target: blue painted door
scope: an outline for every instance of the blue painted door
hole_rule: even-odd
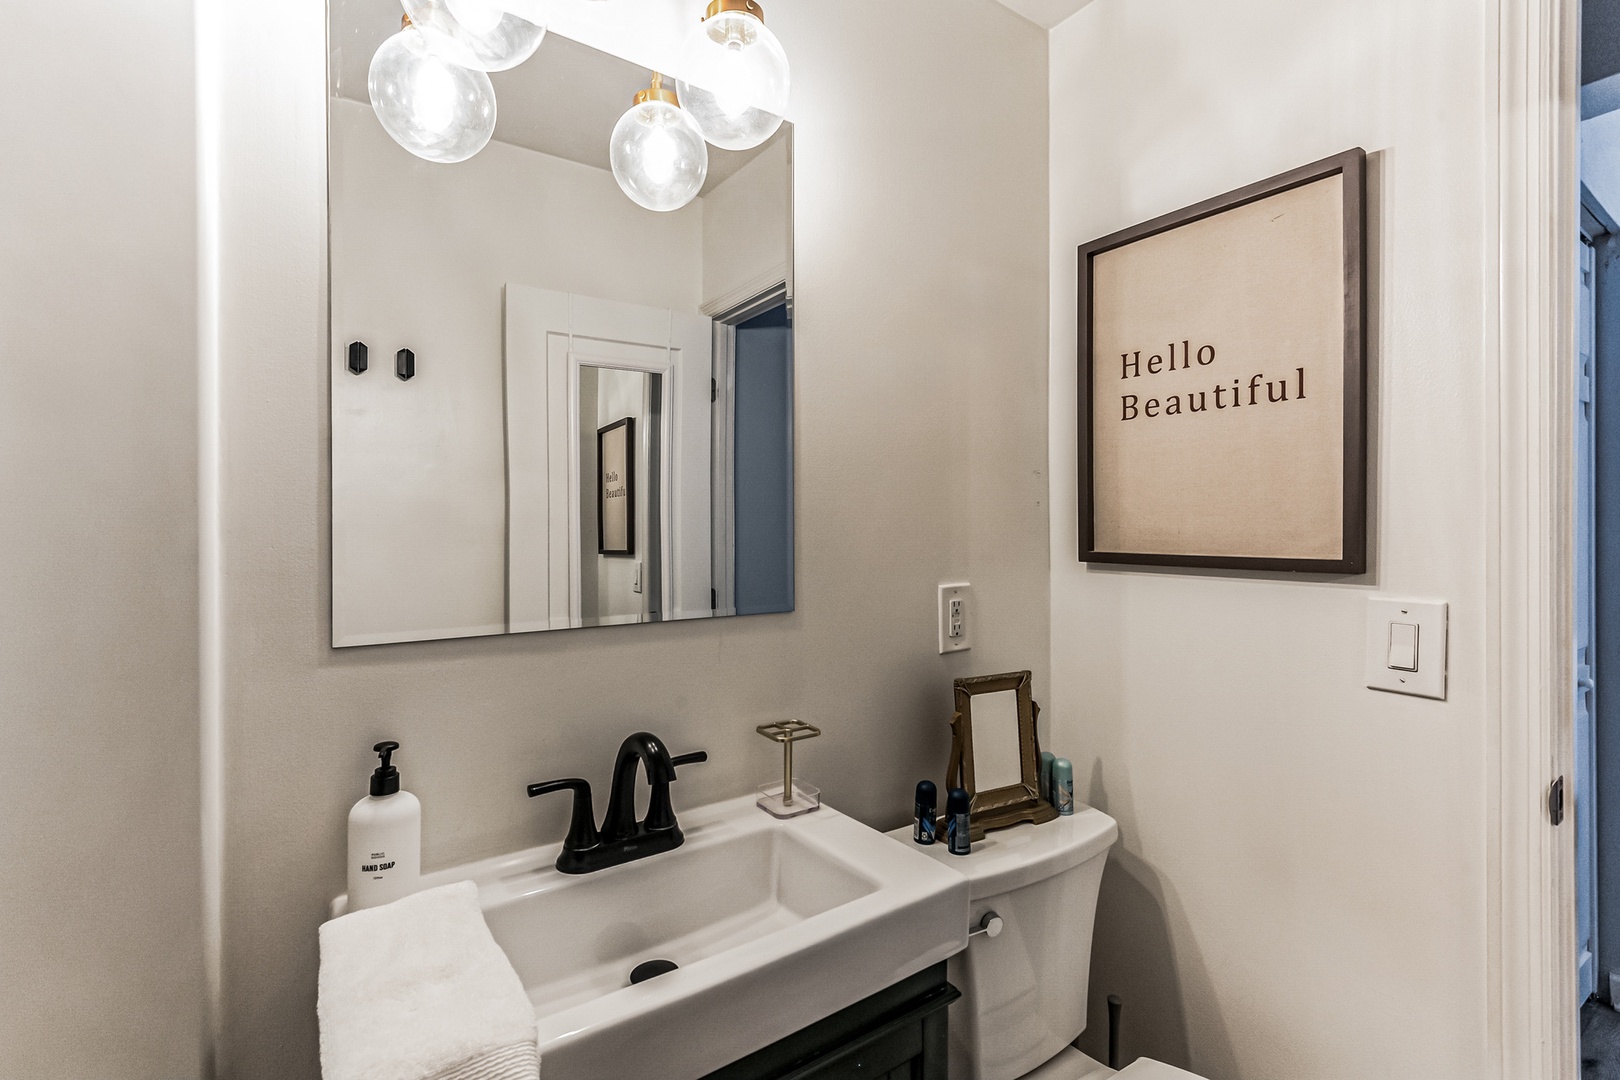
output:
[[[792,409],[793,370],[792,332],[785,304],[737,327],[735,349],[735,445],[734,574],[735,611],[738,615],[786,612],[794,608]]]
[[[1595,622],[1595,438],[1593,382],[1596,328],[1595,277],[1595,250],[1590,238],[1581,236],[1580,305],[1576,381],[1576,423],[1575,620],[1574,815],[1577,855],[1577,925],[1579,997],[1583,1003],[1596,989],[1597,946],[1596,805],[1598,800],[1596,757],[1594,652]]]

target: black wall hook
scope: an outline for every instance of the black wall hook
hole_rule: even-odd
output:
[[[396,355],[396,374],[399,379],[406,380],[413,378],[416,373],[416,358],[413,350],[406,348],[398,351]]]
[[[362,374],[367,370],[369,365],[367,344],[358,340],[350,343],[347,348],[347,367],[350,372],[356,375]]]

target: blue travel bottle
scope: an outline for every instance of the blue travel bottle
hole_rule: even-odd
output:
[[[936,825],[937,789],[933,782],[923,779],[916,786],[914,809],[914,842],[920,845],[933,845],[936,841]]]
[[[1072,763],[1067,759],[1059,758],[1054,762],[1052,779],[1053,795],[1052,801],[1060,816],[1072,816],[1074,812],[1074,800]]]
[[[948,852],[953,855],[968,855],[971,849],[970,830],[970,812],[971,798],[966,790],[961,788],[954,788],[949,791],[946,805]]]

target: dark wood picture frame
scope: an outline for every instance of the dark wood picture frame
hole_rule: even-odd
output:
[[[597,453],[598,505],[597,526],[599,555],[634,557],[636,545],[636,482],[635,461],[636,453],[635,430],[635,417],[628,417],[597,429]],[[624,477],[626,512],[626,545],[622,548],[609,548],[606,543],[607,480],[604,449],[607,439],[614,437],[621,431],[624,444]]]
[[[958,679],[954,683],[955,709],[951,723],[953,735],[952,749],[946,777],[947,789],[959,785],[971,794],[971,839],[981,839],[985,832],[1025,822],[1042,823],[1059,816],[1055,807],[1041,796],[1036,725],[1039,709],[1032,696],[1032,672],[1027,671]],[[972,697],[1008,691],[1016,693],[1020,770],[1020,783],[986,791],[977,790],[971,713]]]
[[[1366,153],[1359,147],[1091,241],[1078,249],[1078,412],[1079,560],[1083,562],[1229,569],[1276,572],[1365,573],[1367,562],[1366,250],[1365,235]],[[1328,559],[1153,553],[1097,549],[1093,466],[1095,452],[1092,260],[1098,255],[1335,175],[1342,175],[1344,288],[1343,365],[1343,471],[1340,557]]]

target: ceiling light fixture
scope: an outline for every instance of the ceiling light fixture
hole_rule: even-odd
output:
[[[487,74],[449,62],[435,53],[407,15],[400,31],[385,41],[371,61],[368,78],[368,94],[381,124],[394,140],[415,156],[438,163],[456,163],[472,157],[486,145],[493,134],[496,118],[496,104],[493,86]]]
[[[545,34],[545,27],[512,14],[494,0],[401,0],[406,14],[421,31],[435,53],[454,64],[485,72],[504,71],[521,64],[537,50]]]
[[[627,196],[646,209],[662,212],[674,211],[693,201],[707,178],[708,152],[704,137],[694,121],[681,106],[676,92],[663,85],[663,75],[654,72],[650,87],[636,93],[633,106],[620,117],[610,138],[610,162],[615,178]]]
[[[790,78],[788,59],[777,37],[765,27],[763,10],[755,0],[714,0],[682,49],[677,92],[709,143],[728,150],[746,150],[766,142],[782,124],[788,102]]]

